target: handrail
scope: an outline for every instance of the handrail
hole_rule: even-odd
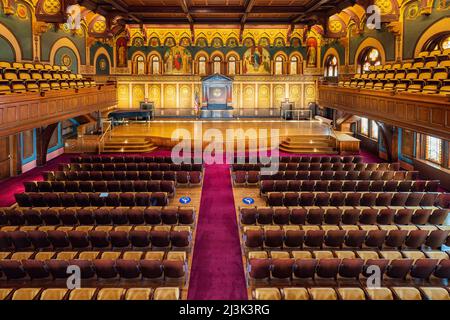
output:
[[[100,137],[99,141],[98,142],[98,152],[99,154],[103,152],[104,146],[104,142],[106,134],[109,133],[109,138],[111,138],[112,124],[110,121],[104,121],[108,123],[108,125]]]

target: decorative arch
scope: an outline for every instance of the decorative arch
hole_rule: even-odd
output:
[[[13,49],[16,61],[22,61],[22,50],[19,44],[19,43],[13,33],[5,26],[1,23],[0,24],[0,33],[4,38],[10,44],[12,49]]]
[[[103,53],[99,55],[95,61],[95,65],[96,75],[109,75],[111,71],[111,67],[110,63],[106,63],[104,66],[103,63],[105,61],[109,61],[109,56]]]
[[[273,55],[274,59],[279,56],[282,56],[285,61],[287,61],[289,58],[287,54],[285,52],[281,51],[278,51]]]
[[[227,61],[230,56],[235,56],[239,61],[240,59],[240,55],[238,54],[239,53],[233,50],[229,51],[225,56],[225,58]]]
[[[108,61],[109,65],[109,69],[111,70],[112,64],[111,58],[107,50],[103,47],[99,47],[95,53],[94,56],[93,62],[96,64],[98,57],[103,54],[104,55],[105,55]]]
[[[298,51],[294,51],[289,55],[288,60],[288,68],[289,72],[288,73],[292,75],[299,75],[303,73],[303,62],[304,58],[302,54]]]
[[[51,64],[55,64],[55,57],[58,50],[63,47],[67,47],[73,51],[77,59],[77,70],[80,70],[81,61],[81,57],[80,53],[74,43],[68,38],[67,37],[63,37],[63,38],[58,39],[52,46],[50,51],[49,60]]]
[[[328,56],[332,55],[336,57],[338,62],[339,67],[341,64],[341,63],[338,51],[335,48],[331,47],[330,46],[323,56],[322,66],[325,66],[326,61],[328,57]]]
[[[385,64],[386,62],[386,53],[384,47],[381,43],[381,42],[376,39],[372,37],[368,37],[363,41],[360,44],[357,50],[353,59],[355,69],[355,73],[356,72],[358,65],[358,59],[362,51],[369,47],[372,47],[376,49],[380,52],[381,60],[381,64]]]
[[[158,51],[153,50],[148,54],[146,59],[147,63],[147,67],[148,73],[153,74],[161,74],[162,72],[163,59],[161,55]],[[157,62],[156,60],[154,61],[155,56],[156,58],[157,56]],[[156,65],[153,65],[155,61]]]
[[[206,51],[202,50],[201,50],[197,52],[194,57],[194,60],[198,60],[199,57],[204,56],[207,58],[208,61],[210,57],[209,55]]]
[[[414,57],[418,56],[421,51],[423,51],[426,44],[429,40],[436,36],[449,31],[448,27],[450,24],[450,17],[446,17],[442,19],[433,24],[423,32],[419,39],[417,41],[414,52]]]
[[[194,57],[194,74],[207,75],[209,71],[209,61],[210,57],[206,51],[202,50],[199,50]]]
[[[139,63],[143,62],[144,72],[142,73],[146,74],[147,73],[146,62],[146,56],[144,52],[142,51],[138,51],[134,52],[131,58],[132,64],[132,74],[139,74],[138,70],[139,68]],[[143,60],[139,61],[138,60],[139,56],[143,58]]]
[[[210,60],[212,61],[214,57],[219,56],[221,56],[219,57],[223,60],[225,60],[225,56],[221,51],[215,50],[217,51],[212,52],[210,56]]]

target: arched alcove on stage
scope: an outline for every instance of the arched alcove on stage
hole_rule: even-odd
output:
[[[233,118],[232,93],[232,79],[228,77],[218,74],[206,77],[202,80],[203,96],[201,114],[201,118]]]

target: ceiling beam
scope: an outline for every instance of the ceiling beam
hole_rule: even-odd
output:
[[[309,7],[302,13],[300,14],[292,20],[292,24],[293,22],[294,24],[299,22],[303,19],[309,14],[310,14],[321,7],[322,6],[330,2],[330,0],[320,0]]]
[[[255,0],[246,0],[245,6],[245,10],[240,22],[240,30],[239,41],[242,41],[243,39],[243,34],[246,22],[249,14],[252,10],[255,3]]]
[[[190,13],[189,8],[187,4],[186,0],[180,0],[180,4],[184,13],[185,13],[187,19],[192,26],[194,23],[194,21]]]
[[[109,4],[115,8],[116,9],[120,11],[125,15],[139,23],[142,23],[142,20],[135,15],[129,13],[127,5],[119,3],[119,0],[104,0],[104,2]]]

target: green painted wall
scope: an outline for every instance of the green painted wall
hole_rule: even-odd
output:
[[[366,27],[361,35],[354,36],[350,35],[349,54],[349,64],[354,64],[355,58],[356,53],[361,43],[366,39],[370,37],[374,38],[380,42],[383,46],[386,54],[386,60],[391,61],[395,60],[395,35],[391,33],[384,26],[379,30],[371,30]]]
[[[90,48],[90,59],[91,63],[95,63],[94,58],[96,53],[99,48],[103,48],[107,51],[110,58],[111,64],[113,64],[114,50],[111,46],[99,42],[95,42]]]
[[[8,16],[3,13],[3,8],[0,1],[0,23],[2,24],[14,34],[18,43],[21,48],[23,60],[33,60],[33,49],[32,47],[33,43],[31,19],[31,12],[27,5],[25,6],[27,9],[27,15],[28,19],[21,19],[15,15]],[[21,1],[16,1],[16,5],[19,4],[25,4]],[[3,47],[0,42],[0,51],[3,51]]]
[[[63,61],[63,57],[68,56],[69,58],[71,63],[67,67],[74,73],[78,73],[78,61],[76,56],[72,49],[71,49],[67,47],[62,47],[57,50],[57,51],[55,55],[55,64],[60,65],[66,65],[65,61]]]
[[[95,62],[96,72],[97,75],[109,75],[110,73],[110,69],[108,60],[106,55],[105,54],[101,54],[97,57],[97,61]],[[102,69],[102,64],[103,66],[104,69]]]
[[[340,42],[336,41],[333,42],[329,44],[324,44],[326,45],[322,46],[321,56],[322,60],[321,63],[321,67],[324,65],[325,61],[325,54],[328,49],[333,48],[338,52],[339,57],[338,57],[341,64],[342,66],[345,62],[345,49]]]
[[[73,35],[69,32],[62,30],[58,29],[57,31],[49,30],[41,36],[41,60],[44,61],[49,62],[50,56],[50,52],[55,42],[64,37],[72,41],[77,48],[81,58],[81,64],[86,64],[86,39],[77,35]]]
[[[13,62],[15,61],[15,53],[13,48],[9,42],[4,37],[0,35],[0,61],[4,61]]]
[[[406,12],[408,11],[408,7],[414,5],[414,2],[407,7],[405,11],[404,30],[403,53],[403,59],[414,59],[414,53],[417,43],[421,36],[431,25],[444,18],[450,16],[450,10],[439,10],[439,11],[435,8],[429,16],[419,15],[415,20],[411,20],[406,18]],[[435,6],[437,6],[438,1],[435,1]],[[450,27],[449,25],[447,31],[450,31]]]

